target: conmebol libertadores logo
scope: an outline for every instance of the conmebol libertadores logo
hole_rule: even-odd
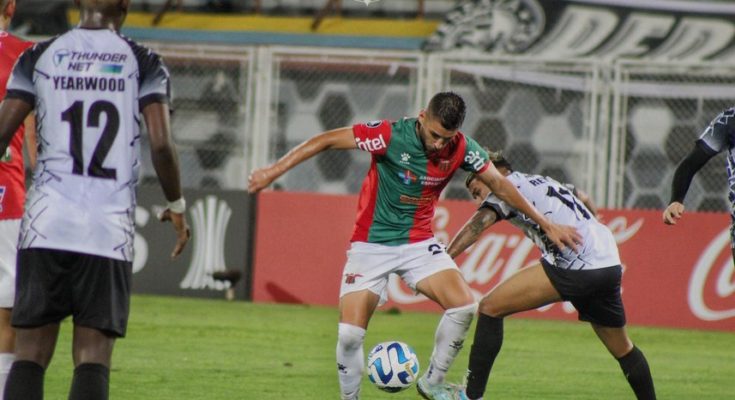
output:
[[[224,250],[227,228],[233,209],[223,200],[219,200],[215,195],[209,195],[204,199],[197,200],[190,209],[189,214],[191,218],[193,238],[193,253],[188,272],[180,284],[181,289],[206,289],[224,290],[231,286],[229,282],[215,280],[212,276],[213,272],[224,271],[226,267]]]

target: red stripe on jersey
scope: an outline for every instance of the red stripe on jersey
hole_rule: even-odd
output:
[[[23,205],[25,201],[25,178],[22,148],[24,137],[24,128],[22,124],[15,133],[9,144],[10,160],[1,161],[7,154],[0,154],[0,220],[21,218],[23,213]],[[32,43],[23,41],[16,37],[5,32],[0,32],[0,98],[5,98],[7,82],[17,59],[23,51],[32,45]]]
[[[377,165],[374,159],[373,159],[369,170],[363,182],[358,201],[357,217],[351,240],[351,242],[367,242],[371,225],[372,225],[376,202],[378,195],[378,176]]]
[[[434,236],[432,227],[436,204],[441,193],[451,179],[454,173],[462,164],[467,144],[465,137],[460,131],[455,136],[455,138],[440,153],[436,158],[428,161],[426,168],[427,177],[446,177],[442,184],[437,186],[425,186],[422,191],[422,198],[432,196],[432,203],[417,207],[414,217],[413,227],[409,232],[409,243],[419,242],[433,237]]]

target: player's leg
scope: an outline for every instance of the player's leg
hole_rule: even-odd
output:
[[[0,308],[0,400],[3,400],[2,392],[10,369],[15,359],[14,352],[15,333],[10,323],[11,317],[11,309],[7,308]]]
[[[364,354],[363,343],[369,321],[380,300],[380,296],[367,289],[356,292],[351,292],[342,296],[339,303],[340,322],[338,328],[338,337],[336,355],[341,395],[343,400],[359,398],[360,386],[363,374],[364,362]]]
[[[394,247],[358,242],[352,244],[351,248],[347,253],[348,258],[344,268],[340,290],[338,338],[336,351],[337,369],[341,395],[341,399],[359,399],[360,385],[364,370],[364,356],[363,343],[367,327],[376,307],[387,299],[386,288],[388,275],[393,267],[393,263],[396,259]]]
[[[29,328],[16,328],[16,337],[15,348],[16,360],[13,364],[9,374],[4,393],[4,400],[39,400],[43,398],[44,375],[46,369],[52,358],[58,337],[59,323],[51,323],[39,327]]]
[[[434,347],[427,371],[421,382],[431,386],[443,383],[447,372],[463,346],[469,328],[477,310],[477,303],[468,285],[457,268],[451,263],[451,268],[440,271],[423,279],[416,284],[416,290],[441,306],[445,311],[435,331]]]
[[[109,373],[113,348],[116,338],[123,337],[126,332],[130,303],[130,289],[132,277],[132,262],[85,254],[71,253],[73,290],[72,288],[74,326],[72,351],[75,367],[73,379],[68,400],[94,399],[103,400],[109,398]]]
[[[107,399],[109,395],[109,371],[114,344],[116,339],[115,335],[96,329],[75,324],[73,335],[73,359],[75,368],[69,400],[86,399]]]
[[[592,323],[592,328],[611,354],[617,359],[624,374],[635,394],[638,400],[655,400],[656,396],[652,377],[646,357],[632,342],[628,336],[625,327],[607,327]]]
[[[562,300],[561,296],[552,284],[542,265],[538,263],[520,270],[490,291],[481,301],[479,307],[479,315],[470,356],[467,379],[466,395],[470,399],[480,399],[484,394],[493,364],[502,347],[504,330],[503,325],[503,318],[508,315],[536,308],[543,305]]]
[[[44,249],[20,249],[17,254],[16,292],[12,317],[12,324],[16,331],[15,351],[16,359],[11,369],[5,389],[5,400],[37,400],[43,397],[44,372],[54,353],[59,330],[59,322],[71,313],[71,297],[69,293],[69,269],[65,264],[64,252]]]
[[[11,324],[11,314],[14,301],[15,289],[16,249],[20,224],[18,219],[0,221],[0,400],[2,400],[2,392],[9,372],[13,362],[15,360],[14,353],[15,334]]]

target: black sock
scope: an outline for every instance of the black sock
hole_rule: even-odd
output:
[[[44,368],[40,365],[34,362],[25,360],[20,360],[14,362],[9,373],[4,392],[4,400],[43,400]]]
[[[634,346],[631,352],[619,359],[618,361],[625,376],[633,390],[638,400],[655,400],[656,398],[653,381],[647,361],[643,353],[638,348]]]
[[[495,359],[501,349],[503,338],[503,318],[496,318],[480,313],[475,331],[474,340],[471,350],[469,364],[466,393],[470,399],[478,399],[482,397],[485,391],[488,379]]]
[[[109,369],[102,364],[84,363],[75,368],[74,374],[69,400],[107,400],[109,397]]]

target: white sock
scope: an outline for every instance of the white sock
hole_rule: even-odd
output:
[[[15,360],[15,355],[12,353],[0,353],[0,400],[3,400],[3,394],[6,381],[12,365]]]
[[[342,399],[358,399],[363,372],[364,360],[363,343],[366,331],[365,329],[352,325],[343,323],[339,323],[338,332],[338,340],[336,354],[341,395]]]
[[[462,347],[473,318],[477,310],[477,303],[473,303],[468,305],[446,310],[437,328],[435,336],[435,343],[429,367],[426,374],[426,380],[431,385],[443,383],[447,372]]]

